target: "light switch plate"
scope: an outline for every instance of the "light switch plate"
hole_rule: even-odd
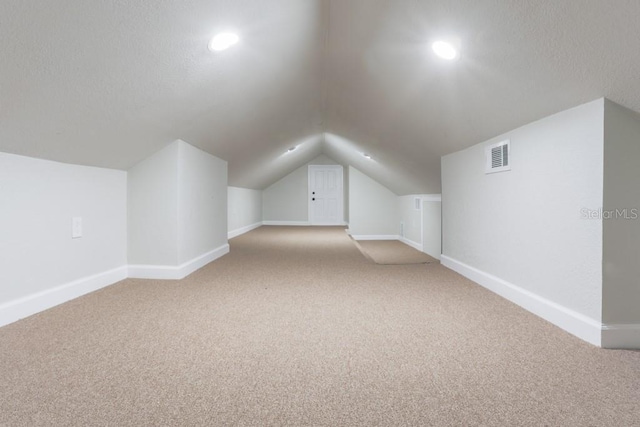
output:
[[[82,236],[82,218],[80,217],[73,217],[72,220],[72,238],[74,239],[83,237]]]

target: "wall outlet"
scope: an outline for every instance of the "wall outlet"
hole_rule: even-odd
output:
[[[82,236],[82,218],[80,217],[73,217],[72,220],[72,238],[74,239],[83,237]]]

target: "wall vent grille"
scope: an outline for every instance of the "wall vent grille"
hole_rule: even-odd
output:
[[[486,174],[511,170],[510,159],[510,140],[507,140],[491,145],[485,148],[485,155],[486,159],[485,166],[485,172]]]

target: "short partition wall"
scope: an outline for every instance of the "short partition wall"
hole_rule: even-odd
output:
[[[477,145],[442,158],[443,264],[586,341],[598,346],[620,348],[640,348],[640,313],[637,303],[640,299],[640,262],[627,254],[640,252],[640,237],[640,220],[630,218],[610,218],[604,213],[640,205],[640,192],[635,184],[640,176],[636,163],[628,160],[640,158],[637,136],[640,132],[640,116],[603,98],[543,119]],[[484,166],[487,157],[486,149],[502,141],[509,141],[508,157],[510,169],[497,173],[486,173]]]
[[[227,233],[227,163],[182,141],[178,140],[138,164],[126,172],[107,169],[66,164],[0,153],[0,173],[9,195],[12,209],[0,209],[0,221],[17,225],[3,235],[5,245],[0,245],[0,258],[7,261],[0,282],[0,325],[7,324],[130,277],[178,280],[228,252]],[[38,212],[38,221],[33,221],[32,212]]]
[[[127,277],[127,172],[102,168],[67,164],[4,153],[0,153],[0,221],[3,225],[0,249],[0,325],[7,324],[123,279]]]

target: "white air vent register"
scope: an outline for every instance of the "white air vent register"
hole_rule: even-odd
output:
[[[506,140],[489,146],[485,148],[485,172],[486,174],[498,172],[507,171],[511,169],[510,162],[510,140]]]

